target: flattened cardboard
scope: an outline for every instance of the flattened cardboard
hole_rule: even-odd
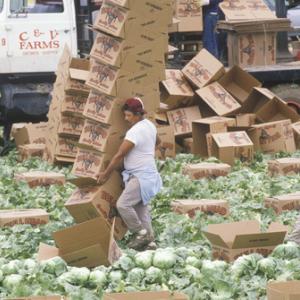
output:
[[[297,150],[298,149],[300,149],[300,122],[295,122],[297,123],[293,123],[292,126],[294,134],[294,137]]]
[[[24,144],[26,145],[19,146],[18,149],[20,155],[20,159],[23,160],[29,159],[31,157],[41,157],[42,159],[45,149],[45,144]]]
[[[240,21],[249,20],[270,19],[274,19],[276,18],[275,14],[271,11],[263,0],[250,1],[244,0],[234,0],[236,1],[228,0],[224,0],[219,6],[228,21]]]
[[[136,292],[122,293],[108,294],[104,294],[104,296],[103,300],[141,300],[139,299],[148,300],[188,300],[189,298],[185,294],[177,292],[161,291],[158,292],[154,291],[146,292]]]
[[[193,154],[199,155],[202,157],[206,157],[210,156],[210,151],[208,151],[209,144],[211,146],[212,139],[211,135],[208,136],[209,133],[227,132],[227,127],[236,125],[235,119],[229,118],[214,116],[216,117],[205,118],[198,120],[193,121],[192,125],[193,133],[192,131],[193,141]]]
[[[299,281],[293,280],[295,281],[279,282],[269,282],[267,285],[267,299],[270,300],[296,300],[300,299],[300,281]]]
[[[68,299],[62,296],[28,296],[30,297],[26,297],[10,298],[6,298],[3,300],[66,300]]]
[[[79,137],[81,135],[84,124],[84,118],[79,117],[75,116],[62,116],[61,119],[58,131],[58,134],[61,136],[77,136]]]
[[[215,82],[203,88],[197,90],[196,92],[199,97],[206,103],[213,112],[220,116],[224,116],[232,113],[238,110],[241,106],[231,95],[231,94],[224,89],[219,83]]]
[[[206,229],[202,231],[210,242],[212,247],[212,258],[224,260],[231,262],[240,256],[246,254],[255,253],[259,253],[265,256],[269,255],[277,245],[283,243],[288,227],[278,223],[271,223],[267,232],[261,232],[259,222],[255,220],[251,221],[244,221],[238,222],[208,225]]]
[[[22,224],[38,225],[45,224],[49,222],[49,215],[45,210],[41,209],[15,209],[10,210],[0,210],[0,227],[8,226],[12,226]]]
[[[265,207],[269,208],[269,207],[273,208],[276,213],[279,214],[283,212],[283,211],[292,210],[299,210],[300,208],[300,192],[297,192],[293,193],[282,195],[265,198]]]
[[[30,172],[18,173],[20,174],[15,174],[14,179],[17,181],[26,181],[31,188],[38,186],[48,186],[56,184],[59,185],[64,185],[65,183],[65,175],[60,173],[51,172],[39,171],[28,171]]]
[[[69,212],[77,223],[81,223],[98,217],[101,217],[105,219],[112,225],[113,220],[110,216],[111,209],[116,209],[116,203],[121,194],[123,190],[122,184],[122,180],[119,174],[113,173],[109,180],[101,186],[85,187],[87,188],[76,189],[69,199],[65,205]],[[114,225],[115,232],[114,234],[116,239],[122,239],[127,231],[127,227],[119,216],[115,220],[115,227]]]
[[[287,175],[296,174],[300,172],[300,158],[295,158],[289,157],[291,158],[282,158],[268,161],[268,170],[271,176],[272,175]]]
[[[210,214],[215,214],[213,213],[219,214],[223,216],[228,216],[229,214],[229,206],[227,201],[223,200],[210,200],[206,199],[196,200],[189,199],[185,200],[176,200],[171,202],[171,207],[172,211],[181,214],[186,214],[191,218],[195,217],[196,212],[199,211]]]
[[[174,158],[176,156],[175,149],[175,143],[174,128],[171,126],[158,126],[157,129],[157,134],[161,141],[161,143],[156,147],[156,151],[155,154],[156,158],[164,160],[168,157]]]
[[[259,124],[253,125],[252,129],[248,130],[249,136],[253,142],[255,151],[259,151],[269,153],[273,153],[283,151],[292,153],[296,151],[294,138],[293,131],[290,120],[285,120],[281,121]]]
[[[193,164],[189,164],[184,167],[182,171],[183,174],[189,176],[191,180],[198,180],[204,178],[213,178],[221,176],[227,176],[231,170],[231,166],[227,164],[217,163],[208,163],[204,162],[204,163]]]
[[[99,217],[64,229],[53,233],[52,235],[59,250],[59,254],[68,264],[68,265],[80,267],[95,267],[101,265],[109,266],[121,256],[121,252],[113,238],[114,230],[114,222],[112,228],[103,218]],[[79,240],[78,237],[82,237]]]
[[[170,125],[174,128],[174,132],[175,136],[178,136],[191,135],[192,131],[192,124],[193,120],[201,119],[201,114],[198,106],[191,106],[193,107],[181,108],[175,110],[169,111],[168,110],[167,114]]]
[[[203,30],[203,21],[202,8],[197,1],[192,1],[191,3],[184,0],[177,0],[179,1],[175,1],[175,17],[180,21],[178,25],[178,32],[198,32]]]
[[[224,65],[219,61],[211,54],[205,49],[203,49],[183,68],[182,72],[191,83],[196,87],[201,88],[214,81],[219,79],[225,72]]]
[[[256,113],[262,107],[266,104],[270,102],[276,96],[271,91],[265,88],[254,88],[247,99],[246,100],[242,105],[242,107],[240,111],[240,113]]]
[[[166,69],[166,80],[162,81],[162,92],[161,101],[169,106],[170,110],[171,109],[192,104],[195,93],[185,78],[183,74],[180,70],[170,69]]]
[[[16,145],[18,146],[26,144],[34,144],[32,143],[41,144],[45,144],[46,140],[45,139],[45,133],[47,129],[47,123],[45,122],[40,122],[42,123],[37,123],[35,124],[31,123],[27,123],[22,127],[17,130],[13,135],[13,137],[15,140]]]
[[[116,153],[120,146],[123,141],[125,134],[124,130],[117,128],[117,130],[111,126],[86,119],[84,125],[79,141],[79,144],[92,147],[95,150],[102,152],[109,152]]]
[[[227,91],[236,99],[241,103],[244,103],[249,96],[252,91],[254,87],[260,87],[261,85],[262,84],[251,75],[239,67],[238,66],[234,66],[224,75],[218,81],[223,87]]]
[[[269,102],[264,105],[256,112],[257,118],[259,120],[262,122],[269,122],[283,120],[289,119],[293,122],[292,123],[296,122],[300,120],[300,117],[297,112],[280,99],[276,97]]]
[[[212,156],[216,157],[225,163],[232,165],[234,164],[235,159],[239,159],[242,161],[251,161],[253,157],[253,144],[246,132],[242,131],[235,132],[219,133],[212,134]]]
[[[62,105],[61,110],[62,114],[69,114],[82,115],[84,110],[85,105],[87,101],[87,97],[86,96],[76,95],[66,95],[62,103]]]

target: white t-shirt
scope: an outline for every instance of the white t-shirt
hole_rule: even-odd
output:
[[[127,171],[132,172],[140,171],[145,170],[151,170],[156,169],[155,160],[155,147],[156,143],[157,131],[155,125],[150,121],[146,119],[140,121],[127,131],[125,138],[125,140],[132,142],[136,146],[124,157],[124,166]]]

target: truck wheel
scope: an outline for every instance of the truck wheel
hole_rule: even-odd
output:
[[[272,92],[273,92],[279,97],[283,100],[287,102],[289,106],[295,110],[299,115],[300,113],[300,85],[296,84],[281,84],[271,88]]]

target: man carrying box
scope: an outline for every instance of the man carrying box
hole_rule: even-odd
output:
[[[200,0],[200,5],[204,6],[203,7],[203,19],[204,23],[203,34],[203,47],[207,50],[213,55],[217,58],[219,58],[219,54],[217,41],[216,28],[219,16],[219,4],[224,0]]]
[[[154,237],[151,222],[151,218],[148,204],[153,197],[159,192],[162,186],[162,181],[155,164],[155,148],[160,142],[155,125],[150,121],[144,117],[145,112],[143,103],[140,98],[129,98],[126,102],[123,108],[125,116],[125,120],[129,122],[131,127],[127,132],[126,136],[117,153],[112,159],[105,171],[100,173],[98,177],[98,183],[103,184],[123,160],[124,163],[123,179],[126,187],[117,202],[117,210],[130,231],[134,234],[134,239],[127,245],[131,248],[139,250],[155,248]]]

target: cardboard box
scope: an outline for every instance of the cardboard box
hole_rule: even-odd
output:
[[[88,95],[90,91],[90,87],[83,82],[73,79],[69,78],[66,81],[65,86],[65,90],[66,94],[73,95],[77,95],[88,96]]]
[[[210,200],[206,199],[196,200],[189,199],[187,200],[176,200],[171,202],[171,207],[172,211],[181,214],[186,214],[191,218],[195,217],[196,212],[199,211],[210,214],[214,214],[215,213],[219,214],[223,216],[228,216],[229,214],[229,206],[227,201],[223,200]]]
[[[60,156],[75,158],[77,154],[78,148],[78,138],[70,138],[58,137],[57,143],[56,145],[55,152],[54,150],[55,155]]]
[[[166,69],[166,80],[162,81],[161,100],[164,103],[168,105],[170,109],[171,109],[192,104],[195,93],[185,78],[183,74],[180,70]]]
[[[61,119],[58,131],[58,134],[61,136],[69,136],[67,135],[73,136],[77,136],[79,137],[81,135],[84,124],[84,118],[79,117],[75,116],[62,116]]]
[[[297,192],[293,193],[282,195],[265,198],[264,204],[265,203],[265,208],[273,208],[276,213],[279,214],[287,210],[299,210],[300,208],[300,192]]]
[[[201,119],[201,114],[199,109],[198,106],[193,106],[191,107],[183,108],[179,108],[175,110],[169,111],[167,113],[168,118],[170,125],[174,128],[174,132],[175,136],[190,135],[192,132],[192,124],[193,120]]]
[[[202,7],[196,0],[189,2],[188,2],[184,0],[176,0],[175,3],[176,10],[175,11],[175,17],[180,21],[178,25],[178,31],[181,32],[196,32],[203,31],[203,22]]]
[[[223,87],[227,91],[236,99],[241,103],[244,103],[249,96],[252,91],[254,87],[260,87],[261,83],[251,75],[250,74],[239,67],[238,66],[234,66],[224,75],[218,81]]]
[[[5,300],[66,300],[68,299],[62,296],[28,296],[30,297],[26,297],[10,298],[5,298]]]
[[[225,72],[224,67],[221,62],[217,59],[205,49],[203,49],[183,68],[182,72],[191,83],[196,87],[201,88],[214,81],[218,80]]]
[[[103,94],[95,92],[97,91],[92,90],[87,100],[83,115],[87,118],[101,123],[111,125],[113,124],[115,128],[127,128],[128,125],[124,119],[124,114],[122,108],[125,103],[126,99],[120,99],[110,96]]]
[[[136,292],[122,293],[108,294],[104,294],[104,296],[103,300],[142,300],[140,299],[147,300],[188,300],[189,298],[185,294],[177,292],[161,291],[149,291],[147,292]]]
[[[204,178],[213,178],[221,176],[227,176],[231,170],[231,166],[227,164],[217,163],[208,163],[204,162],[204,163],[193,164],[189,164],[184,167],[182,171],[183,174],[189,176],[191,180],[198,180]]]
[[[125,134],[125,128],[121,129],[118,128],[116,129],[111,126],[86,119],[84,125],[79,141],[79,144],[90,147],[97,151],[104,152],[116,153],[123,141]]]
[[[265,88],[254,88],[247,99],[246,100],[242,105],[242,107],[240,111],[240,113],[256,113],[262,107],[266,104],[270,102],[276,96],[271,91]]]
[[[292,126],[294,134],[295,144],[297,149],[300,149],[300,122],[295,122],[297,123],[292,124]]]
[[[216,157],[222,161],[231,165],[235,164],[234,163],[235,159],[239,159],[242,161],[251,161],[253,157],[253,144],[246,132],[242,131],[235,132],[219,133],[212,134],[212,156]]]
[[[63,101],[62,100],[62,105],[61,110],[62,114],[69,114],[82,115],[84,110],[85,105],[87,101],[87,97],[86,96],[76,95],[65,95],[65,97]]]
[[[183,144],[184,152],[187,153],[192,153],[193,151],[193,138],[186,138],[183,140]]]
[[[265,256],[270,254],[276,246],[283,243],[287,231],[287,227],[278,223],[271,223],[267,231],[261,233],[259,221],[252,221],[244,221],[238,222],[208,225],[206,229],[202,231],[210,242],[212,247],[212,257],[215,259],[219,259],[231,262],[238,258],[239,256],[246,255],[253,253],[259,253]]]
[[[168,157],[174,158],[176,156],[175,149],[175,143],[174,128],[171,126],[158,126],[157,129],[157,134],[161,141],[161,143],[156,147],[156,151],[155,154],[156,158],[164,160]]]
[[[42,123],[37,123],[35,124],[31,123],[27,123],[16,131],[13,135],[13,137],[17,146],[23,145],[26,144],[31,144],[35,143],[40,144],[45,144],[45,135],[47,128],[47,123],[45,122],[40,122]]]
[[[79,148],[76,156],[72,171],[72,175],[73,174],[80,177],[88,177],[97,180],[98,175],[100,171],[104,170],[105,166],[106,158],[104,154],[100,152],[94,150],[86,149]]]
[[[295,281],[279,282],[269,282],[267,285],[267,299],[270,300],[295,300],[300,299],[300,281],[299,281],[293,280]]]
[[[20,146],[19,145],[18,150],[20,155],[20,159],[23,160],[29,159],[31,157],[38,157],[42,158],[45,150],[45,144],[28,144]]]
[[[79,80],[84,82],[85,81],[86,81],[89,71],[90,65],[90,61],[86,59],[74,58],[72,58],[70,62],[69,69],[69,74],[71,79]]]
[[[126,70],[125,72],[110,66],[106,65],[93,61],[91,65],[91,71],[87,80],[86,84],[93,89],[101,93],[121,98],[131,97],[138,91],[145,91],[145,86],[149,86],[155,82],[159,81],[160,72],[155,71],[155,67],[152,72],[148,70],[144,71],[130,73],[130,75]]]
[[[258,151],[270,153],[274,153],[282,151],[291,153],[296,151],[294,138],[293,131],[290,120],[284,120],[282,121],[272,122],[260,124],[253,125],[249,131],[248,129],[248,134],[252,141],[253,142],[255,151]]]
[[[236,1],[229,0],[225,0],[220,4],[220,8],[223,12],[226,18],[226,20],[231,21],[257,20],[262,19],[274,19],[276,18],[275,14],[271,11],[263,0],[256,0],[255,2],[251,1],[243,0],[234,0]]]
[[[151,33],[146,33],[150,35],[150,41],[146,39],[142,42],[137,44],[128,42],[124,40],[102,33],[98,32],[90,54],[93,59],[101,63],[106,64],[129,71],[136,71],[141,70],[143,63],[146,68],[147,63],[165,59],[164,58],[162,49],[164,45],[164,37],[155,35]],[[151,39],[155,37],[155,42]]]
[[[255,124],[256,118],[256,114],[253,114],[250,113],[246,114],[240,114],[236,115],[236,126],[239,127],[250,127]]]
[[[37,171],[30,171],[23,173],[15,174],[14,179],[17,181],[23,181],[27,182],[30,187],[43,186],[48,186],[56,184],[59,185],[64,185],[65,183],[65,175],[60,173],[53,172]]]
[[[268,170],[271,176],[272,175],[283,175],[296,174],[300,172],[300,158],[294,158],[290,157],[288,158],[282,158],[268,161]]]
[[[193,154],[199,155],[202,157],[206,157],[210,156],[211,152],[212,138],[211,134],[214,133],[227,132],[227,126],[236,126],[236,122],[233,118],[220,117],[216,116],[216,117],[205,118],[198,120],[193,121],[192,125],[193,147]]]
[[[40,245],[38,256],[38,261],[46,260],[59,255],[71,266],[92,268],[101,265],[108,266],[118,260],[121,255],[121,251],[118,246],[113,237],[114,233],[114,222],[112,227],[103,218],[99,217],[64,229],[59,231],[57,231],[52,234],[56,244],[57,248],[43,244]]]
[[[22,224],[38,225],[45,224],[49,222],[49,215],[45,210],[41,209],[18,209],[14,210],[0,210],[0,227],[8,226],[12,226]]]
[[[264,105],[256,112],[257,118],[259,120],[262,122],[269,122],[283,120],[289,119],[293,122],[292,123],[296,122],[300,120],[300,117],[296,111],[290,107],[284,102],[278,98],[276,97]]]
[[[167,32],[167,27],[171,20],[171,11],[170,6],[165,5],[159,1],[152,0],[150,1],[139,1],[140,6],[135,7],[135,11],[127,9],[123,7],[115,5],[114,3],[104,2],[100,9],[100,11],[94,23],[94,27],[95,29],[123,39],[134,40],[134,37],[136,30],[145,30]]]
[[[101,186],[95,186],[83,188],[77,188],[66,203],[65,206],[74,219],[77,223],[81,223],[94,218],[101,217],[107,220],[112,225],[113,220],[110,216],[112,209],[116,209],[116,203],[121,194],[123,190],[123,183],[120,175],[115,172],[106,183]],[[122,239],[127,232],[127,228],[125,224],[119,216],[115,220],[115,227],[114,225],[115,232],[114,234],[116,239]]]
[[[203,88],[197,90],[196,92],[204,102],[213,112],[213,114],[216,114],[220,116],[224,116],[232,113],[238,110],[241,106],[231,95],[231,94],[224,89],[218,82],[215,82]]]
[[[261,66],[272,65],[276,64],[276,49],[277,45],[276,40],[277,35],[275,32],[261,33],[245,33],[241,34],[229,32],[227,41],[228,55],[228,65],[231,66],[237,65],[244,68],[246,67]]]

